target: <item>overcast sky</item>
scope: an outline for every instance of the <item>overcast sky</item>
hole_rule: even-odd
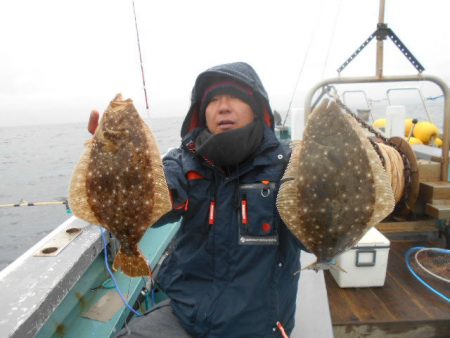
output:
[[[213,65],[235,61],[246,61],[256,69],[265,85],[274,109],[286,111],[293,96],[295,106],[301,106],[306,91],[315,83],[325,78],[336,76],[336,70],[346,59],[377,27],[379,0],[229,0],[225,1],[203,0],[135,0],[151,116],[183,115],[187,110],[191,88],[198,73]],[[75,122],[86,121],[92,108],[103,110],[118,91],[133,99],[142,115],[146,115],[145,109],[131,0],[0,0],[0,127],[12,125]],[[436,75],[450,83],[450,32],[448,20],[450,6],[446,0],[386,0],[385,20],[424,66],[427,74]],[[385,41],[385,74],[416,74],[415,70],[390,41]],[[344,71],[342,75],[375,75],[375,40]],[[300,74],[300,81],[294,96],[294,88]]]

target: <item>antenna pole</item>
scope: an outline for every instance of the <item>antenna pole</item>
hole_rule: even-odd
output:
[[[377,36],[376,57],[376,77],[378,78],[382,78],[383,76],[383,58],[384,42],[384,38],[379,38],[381,37]],[[385,0],[380,0],[379,11],[378,28],[384,27],[386,26],[384,22],[385,6]]]

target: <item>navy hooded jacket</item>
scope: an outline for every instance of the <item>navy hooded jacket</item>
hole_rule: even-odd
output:
[[[199,75],[192,94],[192,104],[182,128],[182,146],[169,152],[163,160],[167,181],[173,197],[174,209],[172,216],[182,216],[181,226],[172,251],[163,263],[157,278],[161,288],[172,300],[172,308],[186,331],[195,337],[227,338],[240,337],[280,337],[277,321],[281,323],[289,334],[293,329],[297,289],[300,268],[299,259],[301,244],[289,231],[280,218],[276,208],[276,197],[280,180],[287,165],[288,155],[273,133],[273,118],[266,92],[254,70],[246,63],[235,63],[215,67]],[[211,78],[225,76],[241,82],[251,87],[264,107],[263,114],[265,125],[263,140],[254,155],[243,163],[226,171],[216,167],[196,154],[194,142],[199,125],[199,102],[202,90]]]

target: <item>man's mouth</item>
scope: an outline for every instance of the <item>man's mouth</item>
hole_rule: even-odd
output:
[[[234,122],[230,120],[223,120],[218,123],[218,127],[223,130],[225,130],[233,128],[234,124]]]

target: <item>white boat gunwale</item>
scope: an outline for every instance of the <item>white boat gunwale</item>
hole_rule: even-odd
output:
[[[6,268],[0,272],[0,296],[2,309],[4,314],[0,320],[0,337],[29,337],[51,332],[51,335],[57,334],[58,327],[71,328],[72,324],[65,321],[72,320],[74,309],[82,309],[83,305],[95,303],[99,297],[100,293],[89,292],[97,285],[89,285],[97,282],[97,277],[100,273],[106,276],[103,261],[103,244],[100,228],[75,217],[71,217],[67,221],[60,225]],[[149,260],[150,266],[155,266],[179,228],[179,223],[170,223],[162,227],[148,230],[140,244],[142,250]],[[42,257],[33,255],[62,231],[75,227],[81,229],[82,233],[65,247],[57,256]],[[96,333],[102,335],[103,331],[113,332],[119,326],[123,324],[129,313],[128,309],[124,308],[108,323],[97,325]],[[133,279],[133,291],[130,295],[130,301],[136,299],[145,283],[142,279]],[[116,278],[124,285],[128,286],[129,279],[119,272],[115,272]],[[95,261],[97,267],[101,267],[101,271],[88,271]],[[80,294],[76,294],[80,290],[84,290]],[[76,335],[78,330],[71,332]],[[74,302],[77,297],[81,300]],[[50,328],[45,326],[49,323]]]
[[[102,250],[102,244],[98,228],[74,217],[71,217],[28,250],[10,265],[0,272],[0,297],[3,310],[3,315],[0,321],[0,335],[11,337],[25,337],[34,336],[66,295],[87,269]],[[38,257],[33,254],[58,233],[74,227],[81,228],[83,233],[79,236],[58,255],[53,257]]]

